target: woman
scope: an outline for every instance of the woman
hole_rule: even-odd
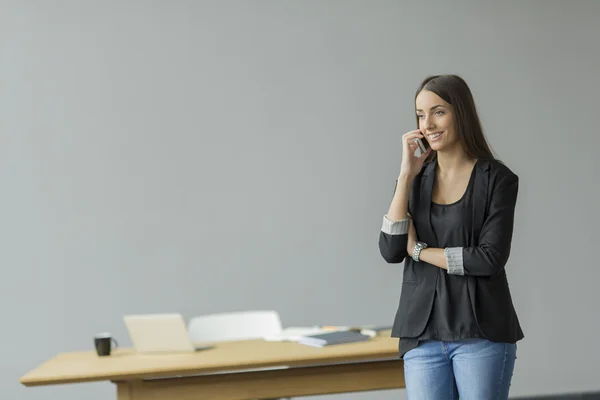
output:
[[[507,399],[516,356],[516,343],[523,335],[512,301],[504,268],[509,257],[518,187],[518,176],[493,156],[484,136],[470,89],[463,79],[454,75],[440,75],[426,78],[417,90],[415,101],[418,129],[404,134],[401,168],[392,202],[384,218],[378,246],[384,259],[390,263],[404,262],[402,292],[391,336],[400,338],[398,351],[403,359],[407,394],[410,400],[460,399],[467,400]],[[421,156],[415,155],[417,138],[428,142],[429,148]]]

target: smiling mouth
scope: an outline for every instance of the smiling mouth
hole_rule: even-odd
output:
[[[437,132],[429,134],[427,136],[430,141],[434,141],[439,139],[442,136],[443,132]]]

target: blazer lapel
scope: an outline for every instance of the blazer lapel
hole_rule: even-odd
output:
[[[419,240],[423,241],[431,247],[438,247],[437,241],[431,223],[431,209],[432,195],[435,178],[435,171],[437,164],[437,160],[434,160],[426,166],[421,179],[420,192],[420,199],[415,220],[415,226]],[[472,217],[472,228],[471,245],[477,245],[486,214],[488,201],[489,174],[490,162],[486,160],[479,160],[475,166],[476,170],[473,192]]]
[[[479,160],[476,165],[476,173],[474,185],[472,211],[473,209],[472,218],[472,229],[471,244],[472,246],[477,245],[480,234],[484,221],[487,208],[488,200],[489,172],[490,164],[488,160]]]
[[[438,247],[436,238],[431,225],[431,210],[432,194],[435,177],[435,171],[437,164],[437,159],[428,164],[423,172],[420,190],[420,199],[417,218],[415,222],[415,227],[417,231],[417,237],[422,241],[426,243],[431,247]]]

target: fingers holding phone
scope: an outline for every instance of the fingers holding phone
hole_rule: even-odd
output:
[[[408,132],[403,135],[403,146],[402,159],[401,174],[405,174],[413,179],[421,169],[424,161],[431,150],[427,141],[420,131],[421,130],[414,130]]]

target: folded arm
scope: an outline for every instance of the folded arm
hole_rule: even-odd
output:
[[[509,258],[513,232],[515,210],[518,191],[518,178],[515,174],[505,178],[497,184],[491,199],[489,213],[485,221],[481,232],[478,246],[464,247],[449,247],[444,249],[436,248],[427,248],[421,251],[420,260],[447,270],[449,274],[459,275],[492,276],[503,270]]]
[[[408,200],[410,189],[414,179],[401,174],[396,182],[396,186],[394,190],[394,195],[387,214],[383,217],[383,222],[379,238],[379,246],[382,257],[389,263],[399,263],[403,261],[407,254],[408,220]]]
[[[399,263],[403,261],[407,255],[408,224],[409,222],[408,218],[396,221],[389,219],[386,214],[383,218],[383,222],[379,238],[379,246],[382,257],[389,263]]]

